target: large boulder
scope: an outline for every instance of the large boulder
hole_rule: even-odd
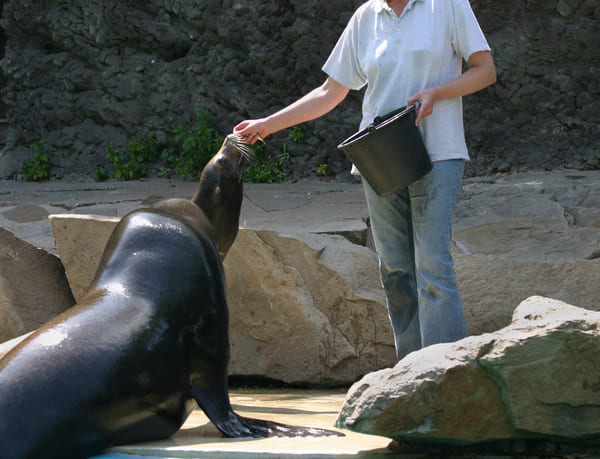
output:
[[[79,301],[86,291],[95,275],[103,253],[112,231],[120,219],[115,217],[107,217],[95,215],[59,214],[49,215],[57,249],[60,258],[65,268],[75,299]]]
[[[11,339],[35,329],[65,310],[72,306],[75,302],[65,275],[65,271],[59,259],[43,250],[33,246],[7,230],[0,227],[0,342]]]
[[[33,331],[29,332],[21,335],[3,342],[0,342],[0,360],[11,350],[15,347],[22,341],[26,339],[29,335],[33,333]]]
[[[271,231],[246,230],[241,230],[225,261],[231,322],[230,335],[232,355],[229,374],[248,376],[266,376],[289,383],[315,385],[335,385],[351,383],[369,371],[392,365],[396,360],[392,334],[379,282],[376,256],[370,249],[350,243],[343,237],[331,235],[310,235],[286,237]]]
[[[360,432],[387,436],[402,441],[433,441],[452,444],[531,438],[548,438],[584,442],[600,440],[600,394],[598,387],[600,368],[597,363],[597,356],[600,351],[600,313],[568,305],[562,302],[540,297],[532,297],[519,305],[509,326],[494,333],[466,338],[455,343],[434,345],[408,355],[394,367],[369,374],[351,387],[338,417],[337,426]]]

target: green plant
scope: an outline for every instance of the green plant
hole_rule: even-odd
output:
[[[157,159],[159,155],[157,149],[158,145],[158,141],[155,137],[151,136],[139,141],[133,141],[128,148],[129,158],[128,164],[131,172],[132,178],[139,178],[147,176],[147,164]]]
[[[127,151],[127,161],[125,158],[126,154],[111,145],[106,148],[106,156],[112,166],[113,177],[119,180],[135,180],[147,176],[147,163],[157,159],[158,154],[157,150],[158,142],[155,137],[148,137],[140,141],[133,141],[130,145]]]
[[[218,150],[223,142],[224,138],[220,136],[212,124],[212,118],[205,110],[201,110],[198,114],[197,120],[191,129],[185,129],[182,124],[178,122],[172,130],[173,135],[173,146],[165,148],[161,156],[166,166],[161,170],[161,175],[165,175],[169,173],[173,170],[179,175],[185,178],[188,176],[199,179],[205,165]]]
[[[112,144],[106,147],[106,157],[110,162],[112,166],[112,173],[114,178],[124,180],[128,174],[126,165],[124,161],[124,155],[122,151],[112,146]]]
[[[300,126],[297,125],[290,128],[287,139],[292,141],[296,143],[305,143],[307,139],[305,134],[303,130]]]
[[[283,163],[290,157],[284,144],[283,149],[283,153],[277,157],[265,152],[264,144],[257,143],[251,146],[255,159],[253,164],[246,169],[245,174],[245,182],[252,183],[275,183],[280,182],[285,178],[285,174],[282,169]]]
[[[155,160],[158,155],[157,149],[158,145],[158,140],[153,136],[148,137],[140,141],[133,141],[130,145],[128,151],[130,155],[130,162],[137,163],[142,163]]]
[[[96,165],[93,170],[94,181],[101,182],[108,180],[108,175],[102,166],[98,165]]]
[[[164,147],[160,155],[163,165],[159,175],[164,176],[174,173],[184,178],[191,177],[199,179],[205,165],[219,149],[224,139],[212,125],[212,118],[205,110],[201,110],[191,128],[185,128],[181,122],[176,123],[171,132],[173,136],[171,142]],[[157,159],[159,144],[155,137],[149,137],[143,140],[132,142],[126,153],[111,145],[106,148],[106,157],[112,165],[112,174],[114,178],[122,180],[133,180],[147,175],[146,164]],[[245,175],[245,182],[262,183],[270,183],[279,182],[285,178],[285,174],[282,169],[284,163],[289,157],[287,147],[283,144],[283,153],[276,156],[265,151],[263,144],[256,144],[250,147],[254,150],[255,161],[247,169]],[[95,166],[94,171],[94,177],[98,182],[107,178],[102,166]],[[305,138],[302,130],[293,130],[293,138],[298,142]]]
[[[49,179],[49,175],[50,163],[47,154],[48,146],[41,140],[39,140],[30,145],[34,151],[34,155],[33,162],[27,161],[23,161],[22,166],[23,181],[43,181]]]
[[[164,165],[160,171],[160,176],[166,176],[170,174],[177,163],[178,159],[177,152],[174,147],[168,147],[163,150],[161,155],[162,161],[163,159]]]
[[[320,175],[327,176],[328,172],[328,164],[322,164],[317,168],[316,173]]]
[[[283,164],[290,156],[284,143],[283,153],[277,156],[265,152],[265,145],[261,143],[256,143],[250,147],[253,151],[254,161],[252,165],[247,168],[244,177],[244,181],[248,183],[276,183],[280,182],[285,178],[285,174],[282,169]]]

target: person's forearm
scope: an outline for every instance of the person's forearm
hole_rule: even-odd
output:
[[[329,112],[339,104],[345,97],[349,90],[345,87],[329,78],[322,84],[295,102],[265,119],[274,132],[308,121],[318,118]]]
[[[420,103],[415,123],[418,125],[423,118],[430,115],[433,111],[435,103],[440,100],[459,97],[474,93],[494,83],[496,79],[496,75],[494,63],[490,51],[482,51],[473,54],[469,59],[469,69],[456,78],[436,87],[427,88],[410,97],[407,102],[409,104]]]
[[[437,87],[437,100],[459,97],[469,95],[487,87],[495,82],[496,78],[495,67],[490,53],[488,52],[479,56],[475,55],[469,60],[469,69],[458,77],[448,82]]]
[[[245,138],[251,142],[255,142],[254,137],[258,136],[265,137],[286,128],[311,120],[315,119],[329,112],[343,100],[349,92],[349,88],[346,87],[329,78],[322,85],[307,94],[295,102],[279,111],[265,118],[254,120],[247,120],[240,123],[234,128],[234,133]]]

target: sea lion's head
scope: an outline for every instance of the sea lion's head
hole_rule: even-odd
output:
[[[201,208],[212,224],[218,237],[218,248],[223,259],[233,243],[237,234],[239,223],[239,218],[243,196],[243,185],[244,173],[247,162],[251,156],[251,150],[241,137],[230,134],[225,139],[221,147],[208,163],[203,170],[197,190],[192,201]]]

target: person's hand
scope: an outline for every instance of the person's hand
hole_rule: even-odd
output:
[[[433,111],[433,107],[434,103],[438,100],[436,88],[429,88],[420,91],[408,99],[407,104],[410,105],[418,103],[417,108],[415,125],[418,126],[422,119],[434,112]]]
[[[259,119],[255,120],[246,120],[241,122],[233,128],[233,134],[241,137],[245,140],[243,141],[253,144],[266,138],[270,133],[266,128],[264,119]]]

